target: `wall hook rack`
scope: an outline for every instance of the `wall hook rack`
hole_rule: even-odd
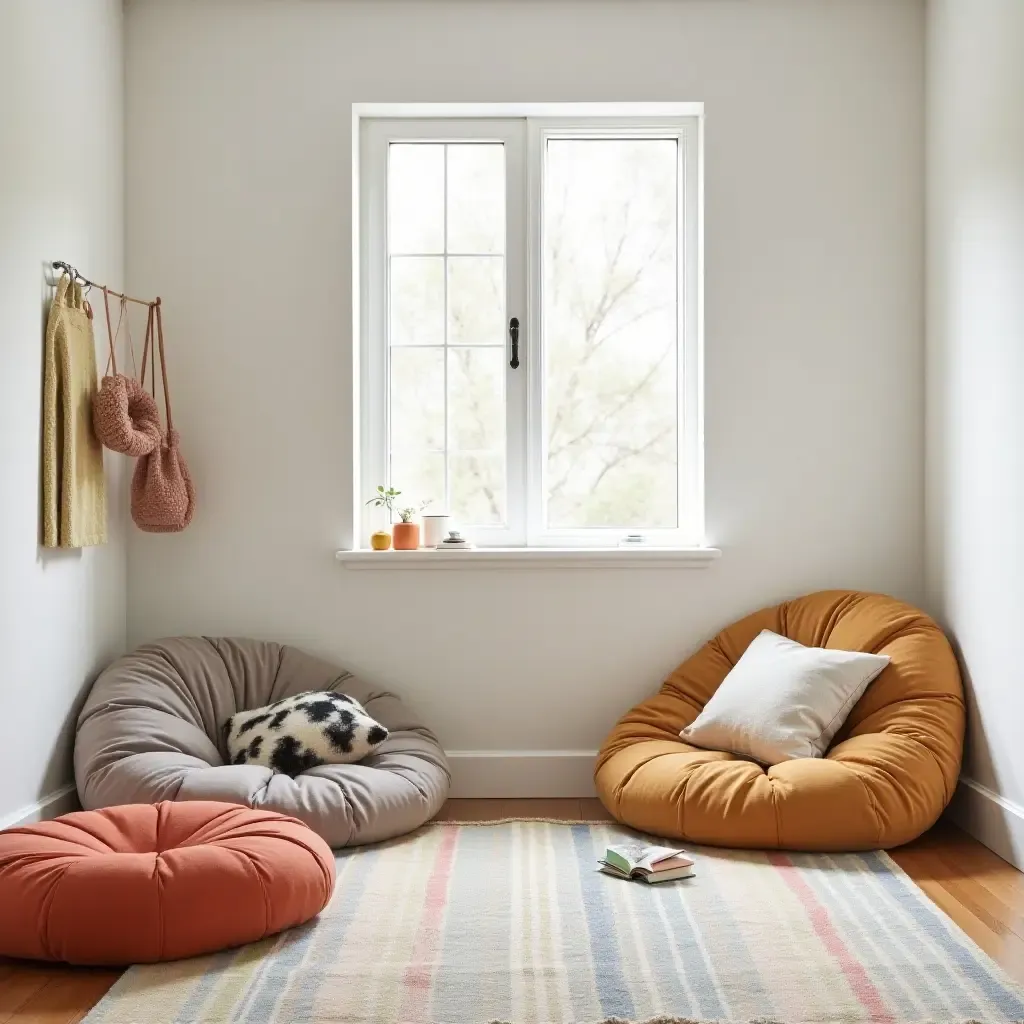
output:
[[[77,281],[89,288],[98,288],[106,291],[108,295],[121,299],[143,305],[149,306],[160,303],[160,298],[149,300],[135,298],[96,283],[82,275],[74,266],[64,261],[52,261],[51,268],[62,270],[68,274],[73,281]]]

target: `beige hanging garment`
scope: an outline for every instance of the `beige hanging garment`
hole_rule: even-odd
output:
[[[42,461],[42,540],[45,547],[77,548],[102,544],[107,540],[106,492],[102,449],[92,427],[92,402],[98,386],[92,321],[83,302],[81,287],[66,274],[61,277],[49,313],[45,337],[44,362]]]

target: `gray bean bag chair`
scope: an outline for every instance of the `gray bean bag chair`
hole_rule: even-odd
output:
[[[75,749],[75,774],[80,801],[85,809],[166,800],[217,800],[277,811],[303,820],[333,847],[374,842],[412,831],[435,815],[445,800],[451,779],[444,754],[433,734],[405,709],[396,695],[363,684],[350,674],[292,647],[246,639],[174,638],[148,644],[115,662],[97,679],[79,716]],[[388,728],[390,737],[364,761],[355,764],[318,766],[292,778],[261,766],[225,764],[223,725],[234,712],[256,708],[303,691],[329,689],[347,693],[365,706],[369,714]]]

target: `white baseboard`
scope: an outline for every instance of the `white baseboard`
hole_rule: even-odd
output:
[[[456,751],[447,752],[452,771],[452,787],[450,796],[454,798],[575,798],[596,796],[593,777],[596,752],[571,750],[505,751]]]
[[[1005,860],[1019,869],[1024,870],[1024,808],[971,779],[962,776],[947,813],[954,822]]]
[[[69,784],[44,796],[38,801],[20,808],[4,817],[0,817],[0,829],[13,827],[50,819],[80,809],[75,784]]]

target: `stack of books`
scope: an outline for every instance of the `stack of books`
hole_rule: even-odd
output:
[[[603,858],[599,860],[599,870],[612,876],[628,880],[638,880],[653,884],[691,877],[694,875],[694,862],[682,849],[648,845],[638,842],[629,842],[608,847]]]

